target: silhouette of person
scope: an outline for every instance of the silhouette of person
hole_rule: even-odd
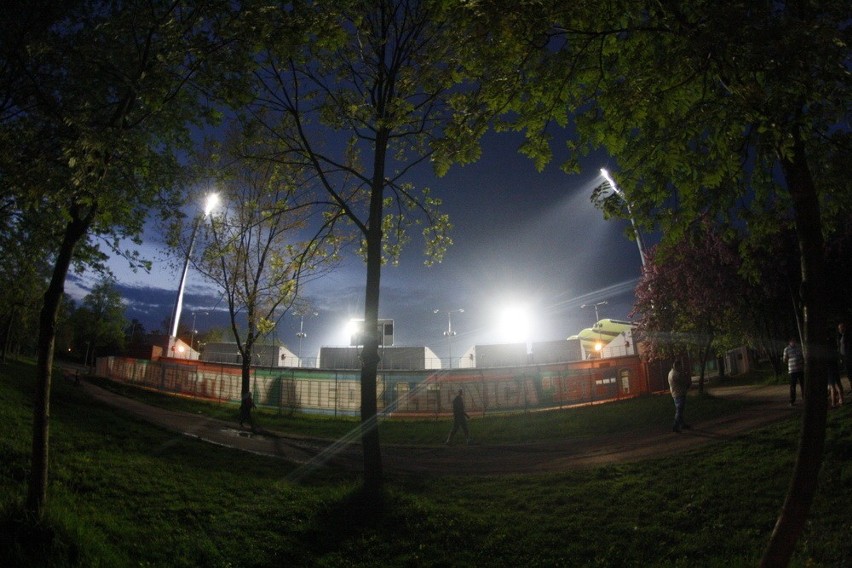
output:
[[[787,363],[790,380],[790,406],[795,405],[796,399],[796,386],[799,385],[804,400],[804,356],[802,350],[794,337],[789,340],[788,346],[784,349],[782,357],[782,362]]]
[[[835,358],[829,358],[827,365],[827,381],[830,407],[837,407],[843,405],[844,399],[841,385],[840,384],[840,362]]]
[[[691,385],[692,380],[688,373],[683,372],[680,361],[676,360],[673,364],[668,376],[668,381],[675,408],[675,416],[672,431],[679,433],[684,429],[690,429],[690,426],[685,423],[684,418],[684,412],[687,392]]]
[[[470,443],[469,431],[468,429],[467,420],[469,417],[465,410],[465,405],[463,395],[463,389],[459,389],[457,394],[453,401],[453,412],[454,422],[453,427],[445,443],[449,445],[456,432],[461,428],[465,435],[466,439],[466,443]]]

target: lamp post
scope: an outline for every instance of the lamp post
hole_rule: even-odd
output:
[[[190,354],[192,353],[194,341],[194,337],[197,335],[196,322],[196,317],[198,312],[193,311],[192,316],[193,316],[192,323],[190,349]],[[206,316],[210,314],[207,312],[199,312]]]
[[[300,328],[296,335],[299,340],[298,353],[299,365],[301,368],[302,364],[301,358],[302,356],[302,343],[303,339],[307,338],[307,334],[304,330],[304,318],[307,314],[304,312],[300,312],[296,314],[300,317]],[[309,314],[315,317],[318,315],[318,312],[309,312]]]
[[[618,188],[615,182],[605,168],[601,168],[600,172],[614,193],[625,203],[630,221],[633,229],[640,254],[641,262],[644,269],[646,263],[644,243],[635,221],[630,203],[627,199],[622,190]]]
[[[452,328],[452,313],[463,313],[465,309],[457,309],[453,310],[446,310],[445,312],[448,318],[448,329],[442,334],[447,337],[448,349],[448,365],[451,370],[452,368],[452,337],[456,335],[456,332]],[[432,312],[437,314],[443,310],[436,309]]]
[[[172,327],[169,339],[168,351],[169,355],[173,356],[177,339],[178,327],[183,304],[183,298],[191,256],[197,232],[201,222],[209,216],[219,199],[218,194],[212,193],[206,197],[203,217],[198,217],[194,224],[188,249],[180,281],[175,305],[172,318]]]
[[[602,301],[594,304],[583,304],[579,307],[582,309],[589,307],[594,307],[595,315],[595,323],[599,322],[599,317],[598,306],[608,304],[608,301]]]
[[[135,344],[136,343],[135,338],[135,332],[136,328],[140,325],[138,321],[134,319],[131,325],[129,341],[131,345]]]

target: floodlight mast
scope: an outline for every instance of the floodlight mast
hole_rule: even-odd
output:
[[[464,309],[461,308],[453,310],[444,310],[448,317],[448,326],[447,331],[443,332],[443,336],[447,337],[448,349],[448,367],[452,369],[452,345],[451,341],[452,337],[456,335],[456,332],[452,328],[452,313],[463,313]],[[437,314],[443,311],[439,309],[434,309],[432,313]]]
[[[305,315],[311,315],[315,317],[318,316],[318,312],[312,311],[306,312],[301,310],[294,315],[299,316],[300,320],[299,332],[296,333],[296,337],[298,338],[299,342],[298,352],[299,366],[302,366],[301,360],[302,354],[302,343],[303,339],[307,338],[307,334],[304,330],[304,321]]]
[[[211,193],[206,197],[203,217],[198,217],[194,224],[188,249],[180,281],[174,310],[172,318],[172,325],[168,348],[168,356],[174,356],[177,339],[178,327],[183,305],[183,298],[190,261],[197,233],[201,222],[209,216],[219,201],[219,197],[217,193]]]
[[[634,218],[630,202],[626,197],[624,193],[617,185],[605,168],[601,168],[600,173],[609,184],[615,194],[625,203],[630,221],[634,232],[638,248],[639,249],[642,266],[644,268],[646,264],[646,260],[645,249],[642,237],[639,231]]]

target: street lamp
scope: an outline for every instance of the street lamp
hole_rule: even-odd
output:
[[[196,317],[198,312],[193,311],[192,315],[193,317],[192,322],[192,326],[190,340],[191,338],[190,347],[190,353],[192,353],[194,341],[194,337],[197,335],[196,322]],[[199,312],[206,316],[210,314],[207,311]]]
[[[188,249],[179,285],[176,301],[172,318],[172,327],[169,339],[168,351],[170,355],[174,355],[175,346],[177,339],[178,327],[183,304],[183,298],[191,256],[197,232],[201,222],[208,217],[219,200],[218,194],[212,193],[206,197],[203,217],[198,217],[194,224]]]
[[[643,268],[645,267],[646,261],[644,244],[642,238],[635,221],[630,203],[621,189],[619,189],[615,182],[605,168],[601,168],[600,172],[613,192],[625,203],[630,221],[634,232],[638,248],[640,253],[640,257]]]
[[[135,338],[135,331],[137,327],[139,327],[140,323],[136,320],[134,318],[131,325],[129,341],[131,345],[135,344],[136,343]]]
[[[465,309],[456,309],[454,310],[446,310],[445,312],[448,318],[448,329],[442,334],[447,337],[448,349],[448,354],[449,368],[452,369],[452,349],[451,338],[457,334],[452,328],[452,318],[451,320],[452,313],[463,313]],[[435,314],[441,313],[442,310],[436,309],[432,311]]]
[[[608,301],[602,301],[594,304],[583,304],[579,307],[582,309],[589,307],[594,307],[595,315],[595,324],[601,319],[599,317],[598,306],[608,304]]]
[[[302,365],[301,359],[302,355],[302,343],[303,339],[307,338],[307,334],[304,330],[304,318],[306,314],[305,312],[298,312],[297,314],[300,318],[300,328],[296,335],[299,340],[298,354],[299,364],[300,368]],[[309,315],[316,317],[318,314],[318,312],[309,312]]]

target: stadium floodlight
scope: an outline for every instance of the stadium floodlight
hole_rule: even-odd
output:
[[[644,269],[646,261],[645,249],[641,234],[639,231],[634,218],[630,202],[626,197],[624,193],[617,185],[609,173],[605,168],[600,168],[600,175],[605,179],[605,183],[597,187],[606,186],[604,189],[609,189],[625,203],[630,221],[633,229],[640,254],[640,259]]]
[[[197,217],[194,223],[182,273],[180,280],[176,301],[172,317],[172,325],[167,354],[175,356],[175,347],[177,340],[178,327],[183,306],[183,299],[190,261],[195,241],[200,224],[208,217],[219,202],[219,197],[217,193],[212,193],[207,195],[205,200],[204,215]]]
[[[442,333],[447,338],[448,348],[448,368],[452,369],[452,337],[456,335],[456,333],[452,327],[452,313],[463,313],[465,309],[460,308],[452,310],[446,310],[434,309],[433,314],[443,313],[447,313],[448,323],[447,330]]]

